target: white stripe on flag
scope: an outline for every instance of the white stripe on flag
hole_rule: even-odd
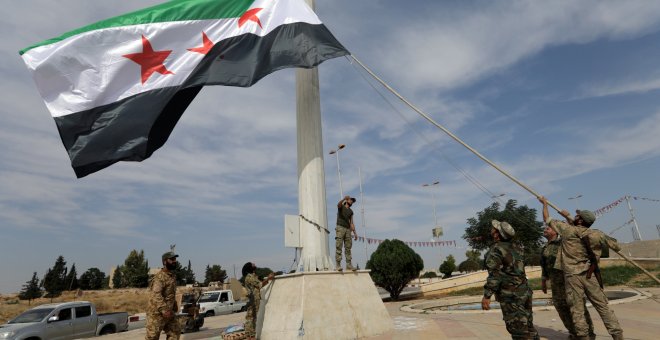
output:
[[[279,1],[259,0],[251,8],[263,7],[258,16],[263,29],[256,22],[250,21],[238,28],[238,18],[147,24],[110,28],[83,33],[53,44],[36,47],[23,55],[23,59],[32,73],[38,89],[53,117],[63,116],[109,104],[137,94],[160,88],[180,85],[203,58],[202,54],[187,51],[187,49],[202,46],[202,31],[215,43],[221,40],[247,33],[264,36],[283,24],[302,22],[313,24],[322,24],[314,12],[298,0]],[[172,50],[163,65],[174,74],[162,75],[155,73],[142,85],[140,75],[140,66],[122,55],[143,52],[142,35],[148,38],[155,51]]]

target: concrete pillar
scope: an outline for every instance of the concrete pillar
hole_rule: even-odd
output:
[[[300,230],[302,249],[301,256],[297,270],[305,272],[331,269],[333,265],[329,257],[328,240],[329,233],[333,232],[335,228],[328,228],[327,218],[323,150],[319,87],[318,68],[312,69],[297,69],[296,74],[297,114],[297,147],[299,194],[299,213],[305,217],[300,222]],[[309,5],[314,9],[314,0],[306,0]]]
[[[382,334],[392,330],[392,322],[372,280],[367,271],[351,272],[334,272],[334,261],[329,256],[328,237],[334,234],[334,221],[329,228],[327,215],[318,71],[315,67],[311,70],[301,69],[296,70],[297,114],[297,144],[299,199],[300,229],[301,253],[296,274],[279,276],[262,290],[262,299],[257,320],[257,338],[264,340],[331,340],[354,339]],[[313,9],[315,0],[305,0]]]

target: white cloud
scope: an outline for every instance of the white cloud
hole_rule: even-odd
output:
[[[660,78],[656,77],[646,79],[632,79],[627,81],[619,79],[611,83],[604,83],[584,85],[582,89],[581,94],[577,99],[608,96],[635,93],[644,93],[660,89]]]

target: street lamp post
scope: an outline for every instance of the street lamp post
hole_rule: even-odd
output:
[[[434,223],[433,228],[438,228],[437,217],[436,208],[436,204],[434,192],[435,191],[431,190],[432,201],[433,207],[433,211]],[[427,183],[421,185],[424,187],[430,187],[435,186],[439,184],[439,181],[432,182],[434,183],[429,184]],[[440,263],[442,263],[442,249],[438,247],[439,251],[439,255]],[[437,236],[438,240],[440,239],[440,235]]]
[[[336,155],[337,167],[340,191],[340,200],[344,197],[343,192],[342,182],[340,169],[339,156],[339,150],[343,149],[347,145],[343,144],[339,144],[337,150],[332,149],[329,153],[331,156],[332,154]]]
[[[435,196],[433,191],[431,191],[432,200],[433,208],[434,223],[433,228],[437,227],[437,220],[436,207]],[[424,184],[421,186],[425,187],[429,187],[434,186],[439,184],[439,181],[436,181],[431,184]]]
[[[574,197],[570,197],[567,199],[572,200],[574,200],[572,199],[576,200],[576,208],[579,209],[580,209],[579,198],[580,198],[584,195],[580,194],[578,194]]]

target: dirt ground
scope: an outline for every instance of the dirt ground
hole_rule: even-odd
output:
[[[26,300],[19,300],[16,294],[8,294],[0,296],[0,323],[4,323],[14,317],[26,310],[42,304],[81,300],[93,302],[97,309],[98,313],[121,312],[125,311],[131,314],[142,312],[146,310],[148,298],[147,299],[146,289],[140,289],[133,288],[129,289],[104,290],[94,291],[82,291],[76,295],[76,291],[65,292],[59,297],[53,299],[47,298],[40,298],[29,302]]]

